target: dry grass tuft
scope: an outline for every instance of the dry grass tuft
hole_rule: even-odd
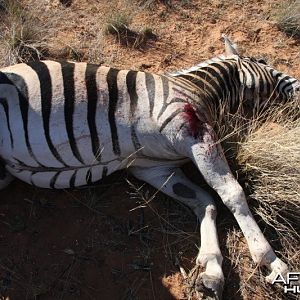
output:
[[[40,35],[41,33],[37,30],[35,17],[34,19],[33,16],[26,12],[25,8],[18,1],[8,0],[4,2],[4,16],[5,20],[4,31],[1,37],[6,45],[7,55],[8,64],[12,64],[33,59],[36,59],[41,57],[44,50],[44,46],[40,40]]]
[[[265,231],[266,237],[273,245],[285,262],[287,262],[291,271],[298,271],[300,267],[300,233],[300,149],[300,138],[299,98],[295,100],[265,112],[261,116],[254,119],[248,124],[249,128],[245,140],[238,144],[237,153],[237,160],[240,167],[240,171],[245,177],[249,190],[250,198],[257,200],[256,214],[268,225]],[[266,299],[288,299],[279,287],[275,287],[265,283],[262,272],[256,272],[257,267],[251,263],[248,251],[236,251],[237,248],[243,249],[247,246],[242,245],[240,233],[230,233],[228,237],[227,242],[230,258],[241,279],[240,292],[246,298],[252,295]]]
[[[138,4],[144,8],[151,8],[157,4],[162,4],[168,7],[171,7],[171,0],[140,0]]]
[[[277,19],[277,23],[280,29],[287,33],[288,35],[300,38],[300,1],[298,0],[291,2],[287,7],[285,3],[284,5],[278,14]]]
[[[55,24],[55,18],[45,11],[38,8],[42,6],[35,0],[30,4],[35,6],[37,10],[29,10],[29,8],[21,2],[17,0],[2,0],[0,3],[0,13],[3,21],[1,27],[0,40],[4,48],[5,56],[6,60],[4,64],[9,65],[26,61],[40,59],[46,56],[48,51],[47,40],[54,32]],[[47,14],[47,22],[42,18]]]
[[[122,12],[124,13],[115,13],[109,16],[107,21],[107,25],[105,31],[110,34],[115,35],[115,34],[119,35],[121,34],[125,34],[128,29],[129,31],[129,26],[131,22],[131,18],[129,14]]]
[[[113,14],[108,18],[107,23],[105,30],[106,33],[115,36],[120,43],[125,46],[134,48],[139,49],[144,48],[149,40],[156,40],[156,36],[153,32],[151,28],[144,28],[139,31],[136,31],[130,28],[131,18],[129,14],[123,13],[117,13]]]
[[[300,201],[300,197],[299,193],[300,187],[300,131],[299,102],[296,98],[294,101],[276,108],[271,112],[266,112],[267,118],[262,125],[260,120],[252,123],[250,130],[245,141],[241,143],[237,158],[239,162],[243,167],[243,171],[248,174],[248,177],[254,189],[252,196],[261,203],[258,212],[266,223],[274,227],[279,235],[284,237],[286,230],[295,231],[292,235],[297,240],[299,236],[295,230],[295,226],[299,226],[300,222],[300,214],[295,213],[299,211]]]

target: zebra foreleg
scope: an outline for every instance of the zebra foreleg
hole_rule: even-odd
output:
[[[208,184],[217,191],[225,205],[230,209],[238,223],[247,241],[251,255],[255,263],[267,266],[271,272],[266,278],[268,282],[272,282],[278,273],[284,276],[287,271],[287,265],[277,257],[256,222],[248,206],[245,195],[242,188],[232,174],[224,155],[221,146],[216,140],[212,130],[205,132],[201,138],[189,147],[190,152],[189,156],[198,167]]]
[[[178,167],[163,167],[143,168],[135,167],[130,170],[134,176],[150,184],[161,191],[191,208],[199,219],[201,235],[201,246],[197,258],[197,264],[201,265],[205,270],[196,281],[196,289],[205,293],[209,291],[210,297],[213,295],[213,299],[221,299],[223,290],[224,280],[222,269],[222,262],[223,258],[219,246],[216,225],[216,208],[213,200],[211,196],[201,188],[190,181]]]

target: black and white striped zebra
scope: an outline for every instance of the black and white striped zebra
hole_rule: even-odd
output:
[[[1,90],[1,122],[1,139],[0,152],[9,173],[18,178],[36,186],[50,188],[63,188],[76,187],[92,183],[117,170],[128,166],[128,164],[149,167],[184,159],[172,151],[167,138],[162,138],[162,131],[179,111],[186,97],[192,97],[191,93],[175,83],[170,77],[128,70],[119,70],[103,66],[80,63],[44,61],[16,65],[2,70],[0,74]]]
[[[239,56],[233,44],[225,38],[226,53],[189,69],[167,76],[128,70],[123,70],[83,63],[44,61],[11,66],[0,71],[0,187],[4,188],[14,176],[36,186],[48,188],[71,188],[93,183],[119,169],[128,168],[134,176],[149,183],[163,192],[187,205],[195,212],[201,224],[201,247],[196,261],[206,269],[198,278],[207,288],[213,290],[216,298],[221,298],[224,279],[221,266],[222,260],[216,229],[216,210],[212,196],[186,178],[180,169],[181,165],[189,160],[193,161],[209,185],[217,191],[223,201],[231,210],[245,235],[254,261],[259,264],[266,265],[272,273],[266,278],[271,281],[278,272],[286,272],[287,266],[277,257],[257,225],[248,207],[241,187],[231,173],[212,126],[214,115],[210,112],[224,100],[229,101],[232,112],[241,104],[248,110],[257,109],[271,99],[275,101],[285,101],[294,93],[299,90],[300,84],[298,80],[275,70],[269,66],[250,58]]]

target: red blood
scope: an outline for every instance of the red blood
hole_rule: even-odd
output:
[[[198,117],[197,116],[195,111],[192,105],[188,103],[184,107],[184,114],[185,118],[189,125],[189,129],[192,136],[195,138],[198,136],[201,123]]]

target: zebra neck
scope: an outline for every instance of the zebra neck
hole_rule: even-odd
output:
[[[240,92],[241,88],[238,67],[235,61],[229,60],[230,61],[224,60],[225,61],[212,62],[196,69],[192,67],[191,71],[187,71],[177,74],[178,78],[187,81],[192,84],[197,88],[197,93],[201,102],[203,102],[213,110],[226,109],[229,113],[234,113],[240,105],[241,97]]]

